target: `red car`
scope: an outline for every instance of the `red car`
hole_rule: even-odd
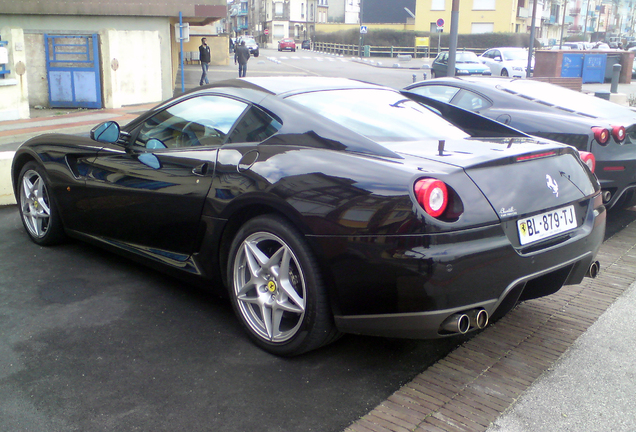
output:
[[[296,50],[296,44],[294,40],[294,39],[289,38],[285,38],[278,41],[278,51],[289,50],[293,52],[297,51]]]

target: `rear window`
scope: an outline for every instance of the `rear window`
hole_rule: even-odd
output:
[[[459,139],[469,137],[466,133],[452,125],[429,109],[407,98],[395,91],[378,89],[346,89],[305,93],[291,96],[290,99],[343,126],[357,133],[379,142],[396,141],[407,141],[427,139]]]
[[[582,93],[570,90],[560,86],[529,80],[513,80],[497,87],[503,90],[507,90],[510,93],[521,95],[527,99],[555,106],[559,108],[592,116],[601,118],[624,117],[628,109],[620,105]]]

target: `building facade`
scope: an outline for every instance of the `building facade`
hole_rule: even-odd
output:
[[[160,2],[153,0],[119,0],[115,2],[91,2],[60,0],[49,0],[45,2],[0,0],[0,40],[7,41],[8,61],[6,68],[10,73],[0,75],[5,85],[0,85],[0,101],[11,92],[19,91],[21,100],[26,99],[31,106],[109,108],[160,101],[173,96],[179,64],[179,44],[177,36],[180,11],[184,22],[193,26],[207,26],[227,16],[227,0],[167,0]],[[215,60],[228,62],[227,43],[221,43]],[[5,119],[16,114],[5,111],[4,116],[0,106],[0,116]],[[18,115],[24,119],[23,110],[19,110]],[[88,71],[81,70],[79,66],[86,67]]]

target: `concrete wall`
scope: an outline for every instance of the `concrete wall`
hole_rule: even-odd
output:
[[[162,70],[162,60],[161,39],[158,31],[132,31],[102,30],[100,34],[100,43],[104,106],[108,108],[118,108],[122,106],[161,101],[164,97],[161,92]]]
[[[3,40],[8,42],[7,46],[9,57],[9,62],[6,67],[11,73],[4,75],[4,78],[0,78],[0,121],[12,120],[29,118],[29,112],[28,97],[29,93],[27,79],[25,72],[27,64],[24,37],[21,29],[6,27],[0,27],[0,34]]]

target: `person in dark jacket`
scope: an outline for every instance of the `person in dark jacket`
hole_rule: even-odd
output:
[[[235,58],[234,56],[235,64],[236,65],[238,61],[239,68],[239,77],[245,77],[246,73],[247,63],[250,57],[249,49],[245,45],[245,41],[241,41],[240,45],[235,48]]]
[[[202,73],[199,85],[209,84],[209,81],[207,75],[209,65],[211,58],[210,52],[210,48],[206,42],[206,37],[201,39],[202,44],[199,48],[199,57],[202,68]]]

